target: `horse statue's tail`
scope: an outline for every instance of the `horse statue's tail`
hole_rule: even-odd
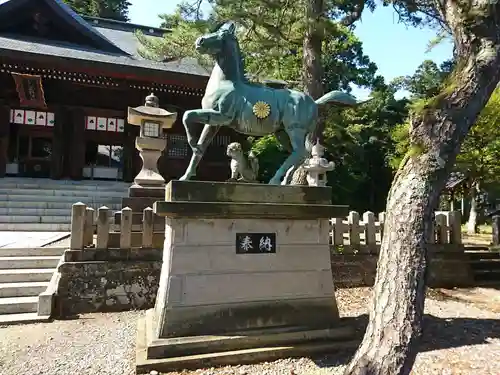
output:
[[[332,91],[327,93],[315,101],[318,106],[323,105],[329,103],[339,106],[354,106],[361,103],[357,102],[356,98],[349,94],[339,91]],[[313,133],[311,132],[307,134],[305,141],[305,147],[308,153],[310,154],[314,145],[317,141],[313,137]]]
[[[339,91],[332,91],[327,93],[314,102],[318,105],[322,105],[327,103],[331,103],[336,105],[345,106],[353,106],[357,104],[356,98],[349,94]]]

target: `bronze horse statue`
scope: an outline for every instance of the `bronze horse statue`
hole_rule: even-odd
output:
[[[188,142],[193,151],[192,157],[185,173],[179,180],[188,180],[196,175],[196,169],[206,150],[221,126],[227,126],[241,133],[254,136],[262,136],[274,133],[278,140],[290,154],[268,183],[278,185],[289,168],[296,167],[303,161],[315,140],[312,139],[318,119],[318,105],[329,103],[352,106],[357,104],[356,99],[350,95],[339,91],[331,91],[315,101],[305,93],[288,89],[278,89],[250,82],[245,78],[243,59],[235,33],[235,24],[227,21],[214,32],[199,37],[196,41],[196,48],[199,53],[212,55],[216,62],[211,74],[202,102],[202,109],[189,110],[184,113],[182,121],[185,128]],[[196,122],[206,124],[198,140],[193,135],[193,126]]]

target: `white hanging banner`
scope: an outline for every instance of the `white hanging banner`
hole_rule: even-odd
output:
[[[110,118],[91,116],[86,116],[85,127],[88,130],[94,130],[114,132],[124,132],[125,128],[125,120],[118,118]]]
[[[16,124],[38,126],[46,126],[53,127],[55,122],[55,117],[54,113],[50,112],[40,111],[26,110],[16,109],[12,109],[10,116],[10,122]]]
[[[97,126],[97,118],[92,116],[87,116],[86,119],[86,129],[89,130],[96,130]]]

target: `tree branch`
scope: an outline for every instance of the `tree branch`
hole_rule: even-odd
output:
[[[352,11],[341,19],[340,24],[347,27],[351,26],[357,21],[361,18],[362,13],[365,7],[365,0],[357,0]]]

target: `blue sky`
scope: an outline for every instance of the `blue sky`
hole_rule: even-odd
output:
[[[380,74],[388,80],[398,76],[411,75],[424,59],[434,60],[438,64],[450,58],[452,54],[452,46],[450,42],[443,43],[434,48],[430,52],[426,53],[428,42],[436,35],[433,30],[408,27],[398,22],[396,15],[391,7],[378,7],[374,13],[365,10],[361,21],[357,25],[355,32],[363,43],[365,53],[377,64]],[[156,14],[172,12],[181,0],[169,0],[165,1],[153,0],[131,0],[132,6],[129,14],[132,22],[152,26],[158,26],[160,21]],[[363,98],[369,93],[365,90],[356,89],[354,95]]]

